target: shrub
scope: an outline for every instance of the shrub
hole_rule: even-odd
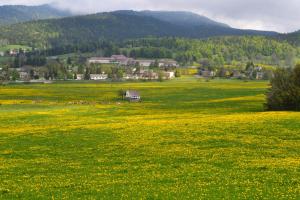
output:
[[[269,90],[267,94],[267,98],[266,109],[269,110],[289,110],[300,111],[300,65],[297,65],[293,70],[291,69],[284,69],[282,68],[275,71],[274,76],[271,80],[271,87]]]
[[[178,70],[176,70],[175,75],[176,78],[181,77],[181,72]]]

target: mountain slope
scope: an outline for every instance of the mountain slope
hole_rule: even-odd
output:
[[[230,28],[230,26],[226,24],[220,23],[212,20],[204,16],[199,15],[191,12],[179,11],[141,11],[140,13],[143,15],[150,16],[160,20],[168,22],[176,25],[187,26],[214,26]]]
[[[0,39],[8,39],[11,43],[28,45],[41,48],[53,47],[69,45],[79,45],[87,43],[92,43],[101,39],[114,40],[132,39],[150,36],[163,37],[167,36],[172,37],[197,38],[205,38],[214,36],[237,35],[278,35],[274,32],[267,32],[235,29],[222,25],[211,25],[208,23],[196,26],[194,21],[192,24],[183,26],[166,20],[161,20],[156,17],[149,16],[149,14],[144,14],[140,12],[130,11],[118,11],[116,12],[104,13],[82,16],[70,17],[59,19],[43,20],[18,24],[2,27],[0,29]]]
[[[299,46],[300,46],[300,30],[298,31],[287,34],[281,34],[279,37],[280,39],[285,40],[294,45]]]
[[[34,6],[11,5],[10,5],[6,6],[0,6],[0,25],[5,25],[12,24],[29,21],[43,19],[59,18],[69,16],[72,14],[68,12],[56,9],[48,5]]]

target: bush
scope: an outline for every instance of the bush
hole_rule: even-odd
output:
[[[275,110],[273,111],[282,110],[287,110],[300,111],[300,65],[297,65],[293,70],[291,69],[279,69],[275,71],[274,76],[271,80],[271,87],[268,92],[267,94],[267,98],[266,109],[269,110]]]
[[[176,78],[181,77],[181,72],[178,70],[176,70],[175,75]]]

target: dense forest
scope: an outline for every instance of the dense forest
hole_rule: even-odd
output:
[[[149,58],[153,59],[166,58],[171,58],[176,60],[182,65],[201,65],[218,67],[222,67],[228,65],[240,66],[244,67],[246,63],[251,62],[268,65],[287,67],[293,66],[300,56],[300,48],[295,47],[286,42],[259,36],[243,36],[237,37],[230,36],[226,37],[221,37],[206,39],[190,39],[170,37],[160,38],[156,38],[152,37],[140,39],[128,40],[120,42],[104,41],[89,43],[82,45],[72,45],[40,51],[40,50],[28,52],[25,60],[21,53],[16,59],[18,63],[22,62],[29,65],[37,65],[44,62],[44,57],[74,53],[77,55],[83,55],[87,53],[91,56],[103,56],[108,57],[114,54],[122,54],[134,58]]]
[[[300,31],[295,31],[297,32],[293,32],[288,34],[282,34],[277,37],[279,39],[284,41],[288,41],[291,44],[295,46],[300,46]]]
[[[228,37],[220,37],[201,40],[177,38],[147,38],[135,40],[130,40],[123,43],[120,46],[126,50],[127,55],[134,57],[143,57],[147,58],[158,57],[170,57],[175,59],[181,63],[206,62],[210,62],[212,65],[221,66],[225,64],[232,64],[236,62],[246,63],[252,61],[263,64],[267,64],[279,66],[293,66],[295,60],[300,54],[300,49],[284,41],[279,41],[265,37],[253,36]]]

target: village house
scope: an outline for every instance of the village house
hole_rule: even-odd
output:
[[[12,56],[16,56],[19,52],[19,51],[15,49],[11,49],[9,52],[9,55]]]
[[[205,70],[201,69],[199,72],[199,75],[203,77],[209,78],[210,77],[214,77],[215,76],[215,72],[210,70]]]
[[[149,60],[137,59],[139,60],[135,60],[135,64],[136,62],[139,66],[144,67],[150,67],[154,62],[155,64],[155,60]]]
[[[110,64],[115,63],[115,60],[113,58],[105,57],[94,57],[89,59],[88,58],[88,63],[91,64]]]
[[[158,61],[159,68],[160,67],[179,67],[178,63],[174,60],[170,59],[162,59]]]
[[[19,77],[21,78],[18,78],[22,81],[29,81],[31,78],[31,74],[30,74],[31,72],[34,77],[34,71],[33,67],[29,66],[22,66],[24,67],[13,69],[15,68],[10,68],[10,70],[15,70],[19,73]]]
[[[88,63],[91,64],[117,64],[125,66],[129,66],[138,65],[142,67],[149,67],[155,63],[156,61],[152,59],[137,59],[129,58],[123,55],[113,55],[110,57],[93,57],[89,59],[88,58]],[[169,59],[161,59],[157,61],[158,63],[158,67],[176,67],[180,66],[178,64],[175,60]]]
[[[175,77],[175,72],[164,72],[164,75],[166,79],[174,79]]]
[[[91,64],[116,64],[128,66],[126,65],[132,65],[134,64],[134,60],[123,55],[113,55],[110,57],[95,57],[88,59],[88,63]]]
[[[111,58],[117,61],[121,61],[129,59],[125,56],[123,55],[112,55]]]
[[[76,74],[76,80],[84,80],[84,74]]]
[[[139,74],[140,79],[149,80],[154,80],[158,79],[158,73],[154,72],[151,70],[141,70]]]
[[[264,72],[257,72],[256,75],[256,80],[262,80],[264,77]]]
[[[123,78],[126,80],[136,80],[140,79],[140,76],[137,74],[126,74],[126,76],[125,74]]]
[[[1,51],[0,50],[0,55],[1,57],[5,56],[5,52]]]
[[[30,80],[30,74],[27,72],[21,71],[20,73],[19,71],[20,80],[21,80],[25,81]]]
[[[121,55],[112,55],[111,57],[114,61],[120,65],[128,66],[129,65],[134,65],[134,59],[126,57],[127,56]]]
[[[106,80],[108,77],[108,75],[106,74],[90,74],[90,79],[93,80]]]
[[[137,102],[141,100],[141,97],[138,91],[131,90],[127,90],[125,94],[125,99],[126,99],[132,102]]]

